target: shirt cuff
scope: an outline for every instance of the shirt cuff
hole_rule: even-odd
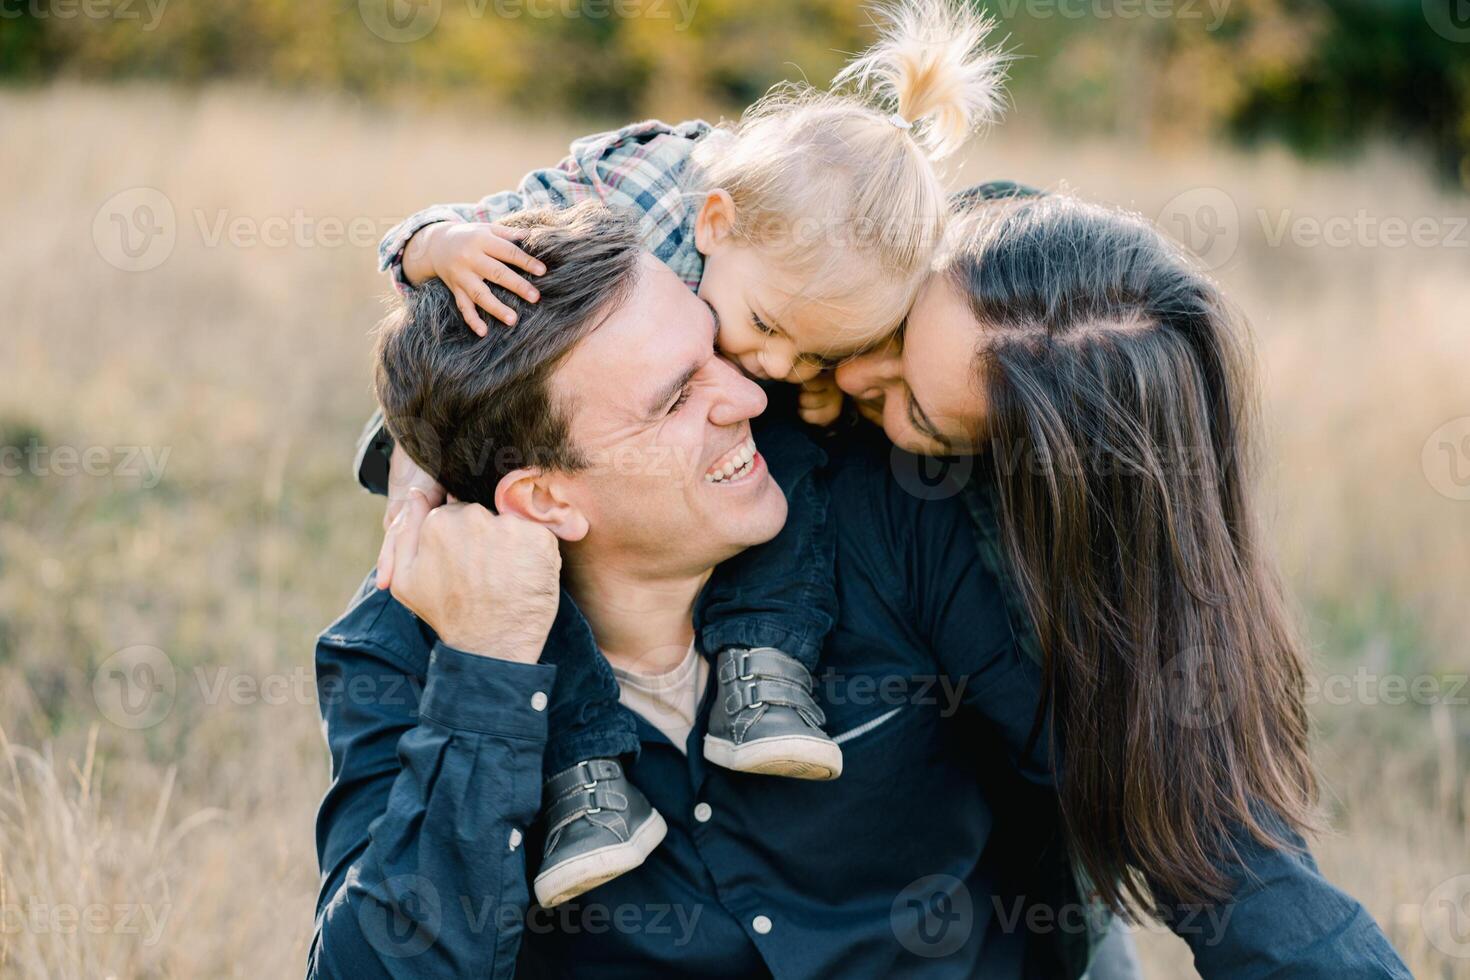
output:
[[[556,674],[555,665],[538,663],[530,664],[467,653],[436,641],[427,671],[427,679],[420,710],[420,716],[448,728],[546,742],[548,706]]]
[[[423,228],[436,223],[457,223],[466,220],[448,206],[434,206],[411,216],[390,231],[379,245],[380,269],[389,274],[397,290],[405,295],[413,291],[414,287],[409,283],[403,270],[403,254],[412,237]]]

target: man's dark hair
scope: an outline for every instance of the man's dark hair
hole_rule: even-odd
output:
[[[413,291],[380,327],[376,347],[376,390],[390,433],[416,462],[459,499],[492,507],[497,482],[507,473],[524,466],[576,471],[587,463],[568,436],[570,406],[552,396],[549,381],[556,368],[575,345],[627,300],[637,282],[640,247],[635,222],[593,201],[567,209],[526,211],[509,216],[500,223],[528,231],[520,247],[546,264],[547,274],[533,279],[541,300],[532,305],[504,288],[489,284],[496,297],[517,313],[517,325],[512,329],[492,320],[487,338],[479,338],[466,324],[448,287],[435,278]]]

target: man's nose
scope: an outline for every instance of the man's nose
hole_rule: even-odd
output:
[[[879,348],[848,359],[836,368],[835,379],[839,387],[848,394],[856,397],[871,396],[876,390],[901,379],[901,364],[896,343],[890,341]]]
[[[709,415],[710,424],[723,426],[737,424],[760,415],[766,409],[767,399],[763,390],[734,365],[723,358],[714,358],[718,386]]]

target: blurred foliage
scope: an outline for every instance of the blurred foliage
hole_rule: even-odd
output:
[[[871,14],[863,0],[216,0],[188,5],[177,0],[0,0],[0,75],[27,80],[66,76],[108,79],[143,77],[194,83],[218,77],[251,78],[279,87],[327,87],[373,99],[487,97],[537,111],[606,116],[719,114],[745,106],[776,81],[797,76],[820,85],[871,38]],[[1470,23],[1453,16],[1467,0],[985,0],[1008,47],[1024,57],[1016,66],[1013,93],[1025,109],[1067,126],[1165,143],[1223,133],[1247,140],[1275,137],[1311,155],[1348,151],[1371,136],[1419,143],[1446,177],[1470,189]],[[389,41],[386,16],[430,26]],[[1447,10],[1436,30],[1429,22],[1436,3]]]

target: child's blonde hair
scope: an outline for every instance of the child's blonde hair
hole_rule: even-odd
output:
[[[851,315],[858,345],[878,338],[900,322],[927,271],[942,233],[948,201],[932,163],[958,149],[974,131],[995,119],[1002,107],[1007,55],[983,44],[994,22],[956,0],[901,0],[877,9],[881,20],[879,41],[840,71],[827,93],[791,83],[776,87],[745,113],[737,125],[721,125],[695,147],[695,162],[707,187],[727,190],[735,204],[735,235],[783,264],[799,283],[799,299],[830,304]]]

